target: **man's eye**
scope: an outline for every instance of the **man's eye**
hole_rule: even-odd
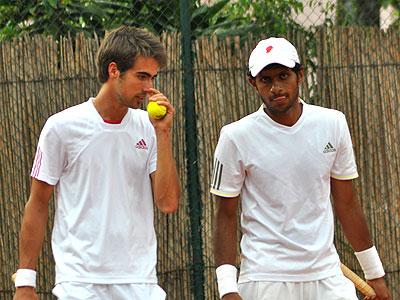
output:
[[[286,73],[284,73],[280,75],[281,79],[286,79],[288,76],[288,74]]]

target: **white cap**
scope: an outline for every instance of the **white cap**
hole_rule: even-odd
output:
[[[283,38],[278,38],[273,37],[260,41],[252,52],[249,59],[249,70],[252,76],[256,77],[259,72],[267,66],[274,63],[282,65],[292,69],[295,65],[295,63],[300,63],[299,57],[296,49],[290,42]]]

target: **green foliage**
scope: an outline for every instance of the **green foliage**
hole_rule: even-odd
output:
[[[394,11],[394,16],[395,20],[391,26],[394,30],[399,30],[400,28],[400,0],[380,0],[382,7],[386,8],[390,5],[394,8],[395,12]]]
[[[353,25],[364,26],[379,26],[379,13],[380,5],[378,0],[338,0],[337,5],[337,24],[343,26],[349,26]]]
[[[152,31],[158,33],[165,31],[181,31],[179,7],[181,0],[37,0],[18,0],[14,1],[0,0],[0,39],[12,38],[23,33],[51,35],[55,37],[69,35],[73,36],[81,32],[87,35],[96,34],[101,37],[106,30],[125,24],[146,27]],[[297,13],[303,10],[302,0],[216,0],[207,5],[197,0],[187,0],[191,6],[191,26],[194,38],[199,36],[214,34],[221,36],[232,35],[246,36],[250,33],[254,34],[277,35],[284,34],[293,29],[304,30],[300,25],[293,21],[292,16],[293,11]],[[397,22],[393,25],[398,27],[399,21],[400,0],[337,0],[337,6],[329,8],[337,10],[337,24],[346,25],[365,25],[369,22],[376,25],[378,20],[370,21],[373,13],[375,17],[380,6],[386,7],[391,4],[396,10],[397,16]]]
[[[192,10],[191,21],[191,27],[193,32],[193,36],[198,36],[212,34],[221,26],[229,26],[233,25],[233,22],[226,19],[226,17],[220,16],[225,7],[229,4],[230,0],[219,0],[210,5],[203,5],[195,4]]]
[[[215,33],[219,35],[238,35],[242,36],[251,33],[255,35],[265,34],[270,35],[277,35],[286,33],[292,29],[301,29],[301,26],[293,21],[291,17],[291,12],[301,12],[303,9],[302,1],[296,0],[238,0],[232,2],[230,6],[225,6],[221,12],[215,17],[213,21],[215,25]]]
[[[13,2],[4,0],[0,0],[0,39],[12,38],[23,33],[52,35],[56,37],[69,35],[73,36],[81,32],[87,35],[95,34],[102,36],[106,30],[125,24],[146,27],[154,32],[159,33],[163,31],[180,31],[179,0],[43,0],[39,1],[25,0],[17,0]],[[300,27],[290,19],[290,11],[298,11],[302,9],[301,1],[293,0],[266,0],[262,1],[242,0],[235,1],[229,0],[216,0],[209,5],[203,4],[197,1],[191,0],[191,25],[194,37],[208,34],[229,35],[239,34],[240,35],[264,33],[283,33],[289,28]]]
[[[349,26],[353,25],[364,26],[380,26],[380,16],[379,10],[381,7],[386,8],[390,5],[394,7],[396,20],[392,27],[397,27],[398,29],[399,22],[400,0],[338,0],[337,3],[336,8],[337,24],[343,26]]]
[[[400,0],[379,0],[380,5],[386,8],[387,7],[390,5],[392,5],[395,9],[400,10]]]
[[[13,3],[2,0],[0,4],[0,39],[9,38],[20,35],[22,33],[51,35],[55,37],[69,35],[75,36],[79,31],[91,36],[95,31],[99,36],[103,35],[105,30],[125,24],[148,27],[152,31],[159,32],[163,30],[175,30],[179,24],[179,13],[173,8],[177,7],[170,4],[173,1],[161,0],[134,1],[122,0],[117,1],[113,0],[44,0],[40,1],[18,0]]]

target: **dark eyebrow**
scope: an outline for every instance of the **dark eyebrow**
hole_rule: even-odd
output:
[[[146,76],[152,78],[158,77],[156,76],[159,74],[155,74],[153,77],[150,73],[143,71],[138,71],[137,74]]]

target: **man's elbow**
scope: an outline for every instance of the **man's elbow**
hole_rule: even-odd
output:
[[[176,211],[178,207],[179,206],[169,206],[165,207],[159,209],[165,214],[171,214],[175,212],[176,212]]]
[[[179,207],[180,191],[178,190],[174,195],[170,195],[168,196],[164,199],[158,201],[158,207],[163,213],[168,214],[174,213],[178,208]]]
[[[161,211],[162,212],[165,214],[170,214],[175,212],[176,210],[177,212],[178,207],[178,203],[173,203],[171,204],[163,205],[159,205],[158,207]]]

